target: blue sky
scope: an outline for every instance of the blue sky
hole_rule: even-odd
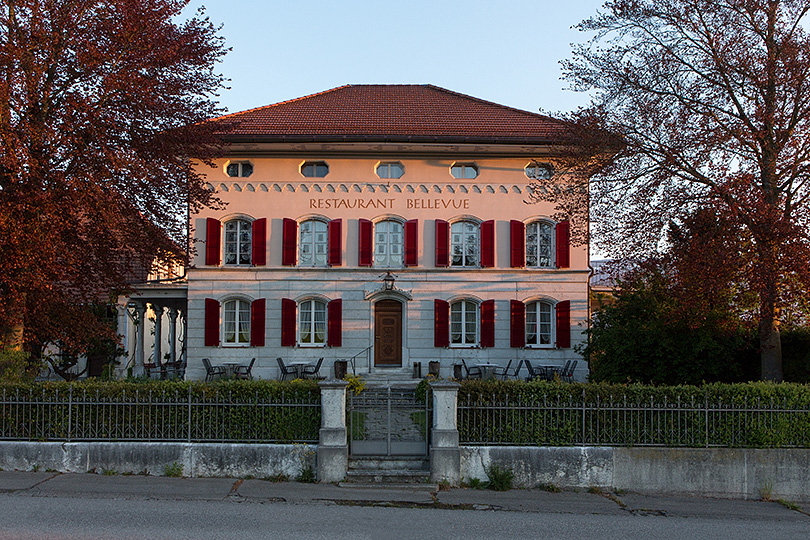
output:
[[[604,0],[535,1],[525,0],[414,0],[403,2],[360,0],[212,0],[208,2],[191,1],[190,8],[195,9],[203,3],[212,22],[223,25],[221,33],[232,50],[220,67],[232,88],[222,94],[220,101],[231,113],[311,94],[346,84],[430,84],[528,111],[567,111],[587,103],[587,95],[564,89],[559,61],[570,56],[570,43],[587,41],[588,36],[570,27],[596,12]]]

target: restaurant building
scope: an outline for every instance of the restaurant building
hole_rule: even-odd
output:
[[[332,376],[335,360],[346,360],[359,376],[375,378],[402,378],[437,367],[441,376],[452,376],[458,363],[516,365],[521,359],[561,366],[568,360],[578,360],[575,378],[584,379],[588,369],[575,347],[583,342],[588,310],[588,245],[573,245],[569,220],[556,216],[552,203],[531,203],[531,184],[538,178],[556,177],[555,165],[571,145],[563,123],[545,116],[511,108],[428,85],[348,85],[316,94],[218,118],[228,154],[212,167],[200,165],[209,187],[227,205],[222,209],[205,209],[189,219],[195,251],[187,275],[187,379],[204,378],[203,360],[246,364],[254,357],[253,377],[277,378],[279,356],[287,363],[324,359],[321,375]]]

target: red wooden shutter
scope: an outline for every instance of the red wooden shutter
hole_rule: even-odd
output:
[[[482,222],[480,229],[481,268],[494,267],[495,254],[494,253],[494,229],[495,229],[493,220]]]
[[[281,320],[281,346],[292,347],[296,345],[296,303],[293,299],[282,299]]]
[[[434,299],[434,347],[449,347],[449,303],[440,299]]]
[[[525,346],[525,307],[524,303],[517,300],[510,300],[510,347],[517,348],[521,348]]]
[[[513,268],[519,268],[525,266],[525,226],[523,222],[515,220],[510,220],[510,245],[511,243],[510,266]]]
[[[449,266],[449,223],[442,220],[435,220],[435,238],[436,242],[435,249],[435,267],[445,267]]]
[[[340,219],[330,220],[328,224],[328,247],[329,251],[328,256],[328,264],[331,266],[341,266],[342,262],[341,236],[342,222]]]
[[[414,219],[405,222],[404,229],[404,242],[405,246],[404,255],[404,266],[418,266],[418,220]]]
[[[336,299],[328,302],[327,307],[328,321],[327,332],[327,345],[331,347],[340,347],[342,344],[342,299]]]
[[[206,248],[205,263],[206,265],[217,266],[220,264],[221,242],[221,225],[220,221],[213,218],[207,218],[206,225]]]
[[[570,301],[565,300],[556,304],[556,344],[557,348],[570,348],[571,344],[570,327]]]
[[[480,343],[481,347],[494,347],[495,300],[488,300],[481,303],[481,332]]]
[[[364,267],[370,267],[373,263],[372,255],[373,251],[372,247],[373,243],[373,225],[371,221],[366,219],[359,219],[358,252],[358,265]]]
[[[557,224],[555,229],[556,245],[556,264],[557,268],[569,268],[570,264],[570,226],[568,221],[562,221]]]
[[[219,302],[215,299],[205,298],[205,313],[204,317],[205,323],[205,327],[204,346],[219,346],[219,341],[220,335],[219,328],[220,306]]]
[[[266,300],[262,298],[256,300],[251,303],[251,346],[263,347],[265,344],[265,316]]]
[[[297,244],[297,223],[294,219],[285,218],[283,219],[282,242],[282,265],[287,266],[295,266],[296,262]]]
[[[262,218],[253,221],[252,226],[252,261],[253,265],[260,266],[266,265],[266,230],[267,222],[266,218]]]

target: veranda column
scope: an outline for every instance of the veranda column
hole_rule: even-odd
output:
[[[319,444],[317,452],[317,478],[319,482],[338,482],[345,479],[348,468],[348,450],[346,420],[346,399],[348,382],[340,380],[333,379],[320,382],[322,410],[322,421],[319,433]]]
[[[156,367],[160,368],[162,364],[162,322],[164,307],[159,305],[151,304],[155,317],[154,330],[153,363]]]
[[[460,384],[447,381],[437,381],[430,384],[433,397],[433,419],[431,435],[430,462],[430,477],[432,482],[446,481],[455,486],[460,484],[460,460],[459,437],[457,426],[457,396]]]
[[[176,362],[176,348],[177,326],[177,321],[178,311],[176,307],[170,307],[168,311],[169,319],[169,361],[173,366]]]
[[[143,302],[136,302],[135,309],[137,320],[137,334],[135,346],[135,364],[133,367],[133,375],[138,376],[143,375],[144,369],[145,326],[145,321],[146,307]]]

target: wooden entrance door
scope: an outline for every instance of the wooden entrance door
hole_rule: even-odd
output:
[[[394,300],[381,300],[374,305],[374,327],[375,337],[374,358],[375,366],[402,366],[402,304]]]

